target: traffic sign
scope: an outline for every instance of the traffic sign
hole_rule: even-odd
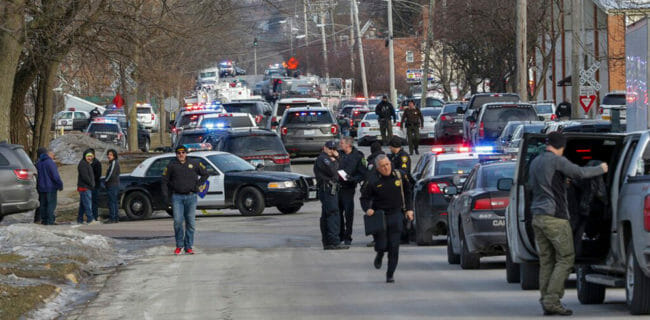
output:
[[[418,83],[422,82],[422,78],[423,70],[421,69],[408,69],[406,72],[406,79],[407,83]],[[429,81],[433,81],[433,75],[434,74],[430,73],[428,75],[428,79]]]
[[[598,81],[596,81],[594,76],[597,71],[599,70],[600,66],[600,62],[596,61],[586,70],[581,70],[579,80],[580,86],[585,86],[583,85],[588,84],[592,87],[597,91],[601,90],[601,86]]]
[[[179,102],[176,98],[172,97],[169,97],[163,100],[164,109],[168,112],[173,112],[179,109]]]
[[[588,113],[590,109],[593,105],[596,99],[596,95],[580,95],[579,100],[581,106],[586,114]]]

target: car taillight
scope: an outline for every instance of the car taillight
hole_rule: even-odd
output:
[[[601,114],[601,116],[604,112],[604,110],[601,106],[599,109],[599,114]]]
[[[333,124],[333,126],[332,124],[330,129],[331,133],[332,134],[337,134],[338,132],[338,126]]]
[[[351,119],[350,122],[350,126],[353,127],[354,125],[354,120]]]
[[[468,153],[470,151],[470,147],[466,146],[462,146],[458,148],[458,152],[461,153]]]
[[[283,135],[287,135],[288,131],[288,128],[286,127],[281,127],[281,134]]]
[[[27,169],[14,169],[13,171],[17,178],[17,179],[22,180],[28,180],[29,178],[29,170]]]
[[[272,122],[277,122],[277,117],[275,116],[272,117]]]
[[[122,138],[122,134],[120,133],[118,133],[117,138],[117,139],[121,139]]]
[[[155,119],[155,115],[153,114],[151,114],[151,121],[154,121]]]
[[[505,209],[509,203],[509,199],[506,197],[502,197],[498,198],[484,198],[475,200],[474,205],[474,210],[496,210]]]
[[[445,184],[447,183],[429,182],[427,188],[428,186],[428,193],[431,194],[442,194],[442,190],[449,185]]]
[[[255,115],[255,121],[258,125],[262,120],[262,116],[261,115],[257,115],[256,117]]]
[[[448,116],[444,115],[440,117],[440,120],[443,121],[448,121],[452,120],[452,118]]]
[[[400,127],[401,126],[401,122],[399,120],[396,124],[397,127]]]
[[[361,127],[369,127],[370,126],[368,122],[361,122]]]
[[[550,118],[552,120],[557,120],[557,116],[554,114],[552,114]]]
[[[645,231],[650,231],[650,195],[646,196],[645,195],[645,199],[643,209],[643,226],[645,227]]]
[[[485,135],[484,124],[482,121],[480,124],[479,131],[479,135],[480,137],[484,137]]]
[[[288,155],[279,155],[273,157],[273,162],[276,164],[286,164],[290,163],[290,159]]]

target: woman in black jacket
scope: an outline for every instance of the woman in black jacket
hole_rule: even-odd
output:
[[[109,211],[110,215],[108,223],[115,223],[119,222],[119,205],[118,200],[120,185],[120,168],[118,160],[118,154],[116,150],[112,149],[107,151],[107,155],[109,162],[105,178],[105,185],[107,190],[108,198],[108,203]]]

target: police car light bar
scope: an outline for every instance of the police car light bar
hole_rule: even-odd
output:
[[[475,152],[480,153],[490,153],[494,152],[494,147],[490,146],[477,146],[474,148]]]
[[[99,117],[101,118],[96,118],[91,122],[96,123],[116,123],[118,122],[117,119],[111,118]]]
[[[446,153],[456,152],[459,153],[466,153],[470,152],[470,148],[468,146],[460,145],[442,145],[440,146],[436,146],[432,147],[432,152],[437,154]]]
[[[186,147],[188,152],[199,151],[208,151],[212,150],[212,145],[209,143],[197,143],[193,144],[185,144],[184,146]]]

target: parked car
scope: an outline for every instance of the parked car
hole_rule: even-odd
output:
[[[470,136],[472,145],[492,145],[497,139],[508,122],[513,121],[535,121],[539,120],[537,113],[532,105],[523,103],[486,103],[479,110],[476,117],[470,115],[466,120],[477,124],[471,128]]]
[[[505,229],[505,219],[504,214],[509,202],[509,184],[507,190],[502,190],[498,188],[500,182],[504,182],[504,178],[509,179],[505,182],[512,183],[515,167],[515,162],[500,162],[479,165],[474,168],[463,185],[460,189],[454,186],[446,187],[445,194],[454,196],[449,205],[448,211],[449,227],[449,235],[447,244],[448,260],[449,264],[460,264],[462,269],[478,269],[480,265],[480,257],[504,255],[507,248]]]
[[[504,148],[504,152],[510,154],[518,154],[522,139],[525,133],[541,133],[545,126],[544,122],[532,122],[518,125],[513,133],[511,138],[508,144]]]
[[[88,126],[90,122],[90,113],[83,111],[65,110],[67,111],[62,111],[56,114],[52,127],[52,130],[59,130],[62,128],[66,131],[74,130],[75,131],[84,131]]]
[[[626,120],[626,93],[624,92],[615,91],[606,94],[603,98],[599,110],[600,118],[603,120],[611,120],[612,112],[613,109],[619,110],[620,114],[619,115],[621,120]]]
[[[0,221],[7,215],[24,212],[39,208],[39,202],[36,178],[37,171],[26,152],[21,145],[11,144],[4,142],[0,142]]]
[[[462,143],[463,139],[463,125],[464,117],[462,113],[458,113],[458,109],[465,107],[461,104],[456,104],[448,104],[443,107],[434,125],[434,144],[447,144]]]
[[[495,145],[495,150],[503,152],[507,148],[514,136],[514,132],[522,125],[527,124],[534,124],[538,126],[544,127],[545,123],[541,121],[509,121],[506,125],[497,139]]]
[[[357,130],[357,135],[356,139],[359,146],[366,146],[371,144],[375,141],[381,141],[381,135],[380,128],[378,120],[378,116],[373,112],[368,112],[361,121],[358,129]],[[405,131],[401,130],[399,126],[400,124],[400,114],[396,112],[397,121],[393,123],[392,130],[393,135],[398,137],[402,139],[404,145],[406,142],[406,135]]]
[[[145,128],[153,131],[157,131],[159,127],[159,120],[154,111],[152,106],[148,104],[137,105],[137,121],[142,124]]]
[[[172,121],[171,130],[172,145],[176,145],[178,138],[184,130],[196,128],[201,117],[208,114],[214,114],[221,113],[221,110],[205,109],[200,109],[196,110],[190,110],[182,111],[176,118],[176,120]]]
[[[334,117],[329,108],[323,107],[293,107],[284,111],[280,128],[281,137],[285,147],[292,157],[307,156],[315,157],[320,153],[325,142],[340,137],[339,127]]]
[[[544,121],[550,121],[557,120],[557,117],[555,113],[556,111],[556,107],[555,103],[551,102],[537,102],[532,105],[534,105],[538,115],[544,117]]]
[[[359,126],[362,120],[365,116],[365,115],[371,111],[367,108],[358,108],[352,110],[351,115],[349,118],[350,122],[350,134],[352,137],[356,137]]]
[[[420,140],[435,140],[435,125],[439,115],[442,113],[442,107],[429,107],[427,108],[422,108],[421,111],[424,121],[423,126],[420,130]]]
[[[256,168],[259,166],[262,171],[284,171],[291,172],[291,166],[290,157],[277,133],[268,130],[258,129],[246,129],[240,128],[228,130],[224,133],[207,140],[212,145],[212,149],[218,151],[222,151],[234,154],[247,161]]]
[[[217,129],[240,128],[258,128],[252,115],[248,113],[213,113],[211,114],[205,114],[199,117],[197,128]]]
[[[235,65],[234,67],[235,71],[235,75],[246,75],[246,70],[242,68]]]
[[[466,107],[458,108],[458,113],[464,114],[463,129],[463,134],[464,142],[470,143],[472,140],[472,132],[475,128],[476,124],[476,120],[478,117],[478,113],[483,105],[487,103],[495,103],[499,102],[508,103],[516,103],[520,101],[520,97],[514,93],[479,93],[472,95]]]
[[[273,106],[272,112],[271,129],[276,130],[282,120],[282,116],[287,109],[299,107],[325,107],[320,100],[315,98],[284,98],[276,101],[276,102]]]
[[[126,149],[128,148],[128,128],[123,128],[117,119],[112,117],[101,117],[99,118],[95,118],[90,124],[85,132],[88,135],[103,142],[112,143]],[[149,152],[150,148],[150,133],[140,124],[138,124],[138,149],[144,152]]]

